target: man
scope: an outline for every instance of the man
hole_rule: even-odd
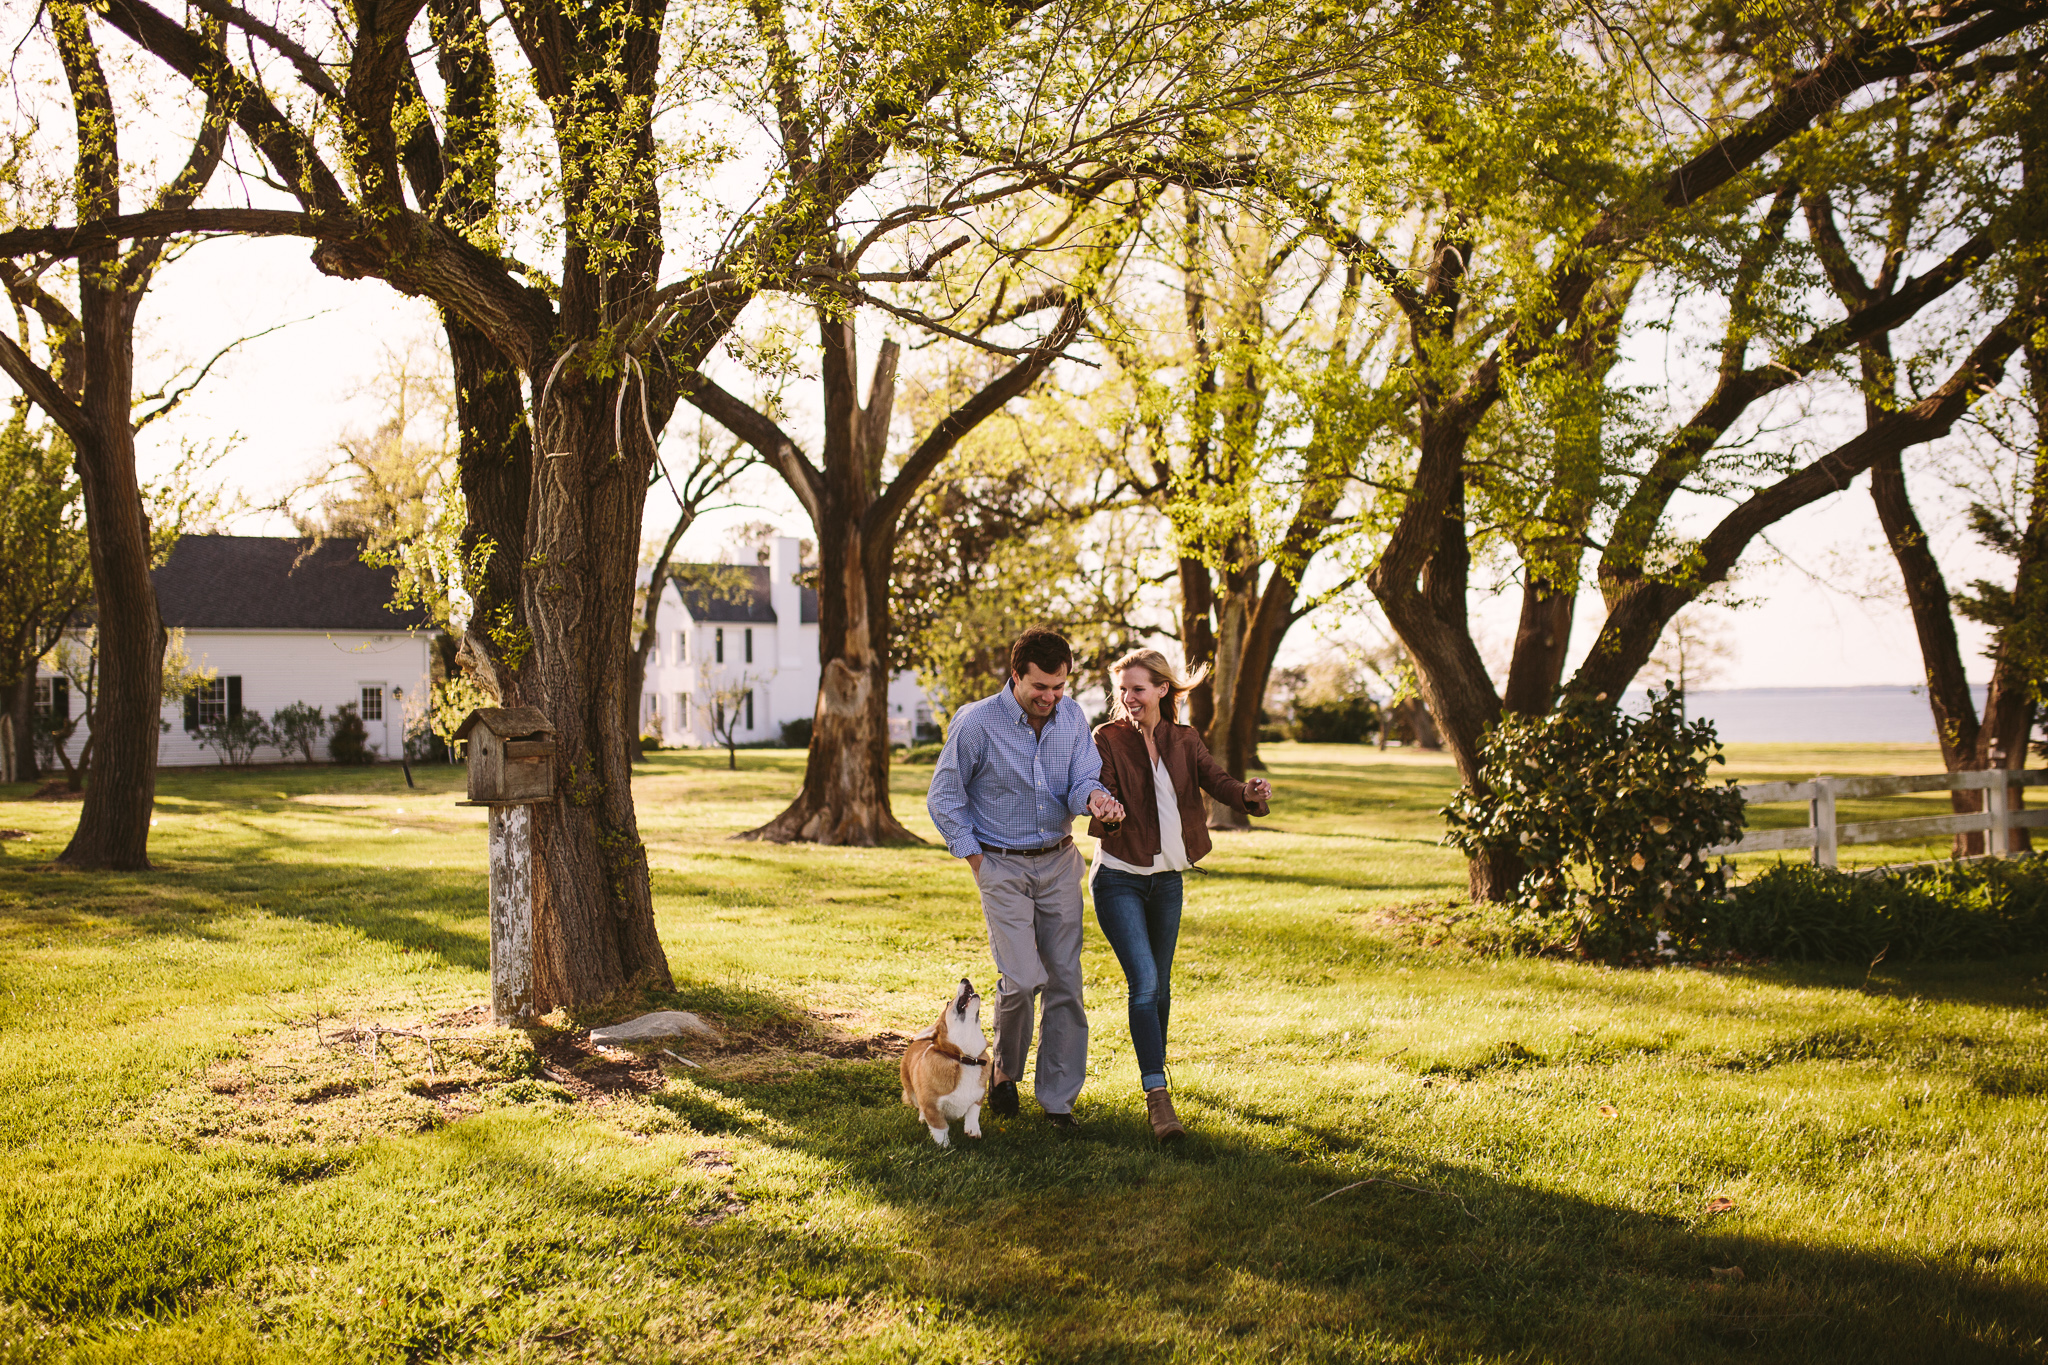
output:
[[[1122,821],[1123,809],[1098,780],[1101,763],[1086,716],[1065,692],[1073,661],[1068,641],[1052,630],[1036,627],[1024,632],[1011,647],[1008,686],[956,713],[929,789],[928,810],[953,854],[968,861],[980,893],[993,957],[1001,976],[995,1011],[997,1077],[987,1099],[993,1113],[1011,1117],[1019,1111],[1016,1081],[1022,1076],[1032,1040],[1034,999],[1042,995],[1042,1036],[1033,1090],[1049,1121],[1068,1131],[1078,1127],[1071,1111],[1085,1078],[1087,1037],[1080,962],[1084,862],[1069,833],[1071,819],[1087,813],[1109,822]]]

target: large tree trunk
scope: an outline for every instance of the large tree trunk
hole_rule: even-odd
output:
[[[166,637],[151,577],[150,529],[137,475],[132,419],[134,322],[141,291],[128,289],[124,261],[111,249],[80,258],[80,315],[85,374],[78,402],[85,429],[73,442],[85,509],[90,565],[97,611],[98,683],[95,705],[95,770],[86,791],[77,828],[58,861],[77,868],[147,870],[161,715],[162,666]]]
[[[1218,598],[1215,660],[1209,681],[1212,713],[1205,740],[1211,751],[1232,775],[1242,779],[1247,771],[1248,739],[1236,724],[1241,708],[1248,704],[1255,721],[1258,700],[1248,689],[1246,650],[1256,602],[1243,573],[1226,570],[1223,589]],[[1249,830],[1249,815],[1208,797],[1208,826],[1213,830]]]
[[[878,355],[865,408],[859,402],[856,339],[851,322],[821,310],[820,327],[825,430],[822,467],[816,479],[813,519],[819,546],[819,654],[821,675],[803,786],[794,801],[774,819],[744,837],[858,846],[922,842],[895,818],[888,798],[889,742],[887,716],[889,614],[888,595],[897,520],[896,502],[882,502],[881,472],[895,392],[898,346],[885,341]]]
[[[613,382],[578,380],[572,388],[565,376],[539,420],[547,457],[534,462],[521,589],[531,648],[517,667],[525,702],[542,710],[556,727],[557,799],[536,809],[535,993],[541,1008],[598,1001],[637,984],[671,989],[673,981],[655,928],[645,848],[638,836],[621,696],[631,646],[631,613],[646,483],[637,473],[652,457],[645,449],[620,452],[614,447]]]
[[[1546,715],[1555,701],[1565,668],[1577,597],[1577,582],[1562,586],[1532,572],[1526,582],[1507,684],[1502,700],[1505,711],[1526,716]]]
[[[35,662],[32,658],[7,702],[13,727],[16,781],[32,781],[40,775],[33,742]]]
[[[1980,723],[1961,652],[1946,580],[1910,499],[1900,454],[1894,452],[1873,465],[1871,493],[1884,533],[1903,582],[1922,657],[1929,704],[1945,770],[1952,773],[1979,767]],[[1985,850],[1981,831],[1954,835],[1953,857],[1975,856]],[[1952,810],[1959,815],[1981,811],[1984,794],[1976,791],[1951,792]]]
[[[461,544],[471,608],[457,656],[465,670],[504,706],[527,705],[516,662],[519,641],[530,638],[521,591],[520,548],[525,542],[533,477],[532,441],[519,374],[483,333],[444,307],[440,312],[452,362],[459,441],[458,471],[466,515]]]
[[[1207,566],[1198,559],[1182,556],[1178,562],[1177,571],[1181,602],[1180,623],[1184,666],[1191,674],[1215,663],[1217,643],[1212,615],[1216,603],[1212,576]],[[1216,711],[1214,687],[1207,677],[1188,694],[1186,723],[1206,735],[1210,731]]]
[[[821,681],[803,788],[784,813],[743,837],[865,845],[920,841],[894,818],[888,799],[889,586],[898,526],[911,501],[962,437],[1034,384],[1079,328],[1083,309],[1070,298],[1047,337],[934,425],[885,485],[883,475],[900,347],[885,340],[877,357],[866,407],[859,403],[856,339],[852,322],[830,306],[819,309],[824,425],[822,460],[815,465],[774,421],[698,373],[687,377],[688,400],[756,449],[782,476],[804,505],[818,535]]]
[[[107,391],[120,394],[119,412],[93,414],[114,439],[78,448],[98,621],[99,676],[95,712],[93,769],[76,831],[57,861],[75,867],[138,871],[149,866],[147,843],[154,793],[161,710],[162,663],[166,637],[150,575],[149,531],[135,473],[134,446],[125,410],[128,385]]]
[[[1481,775],[1480,747],[1486,731],[1500,718],[1501,702],[1470,632],[1465,596],[1470,550],[1466,541],[1462,472],[1451,473],[1454,484],[1423,569],[1416,579],[1399,575],[1385,556],[1369,575],[1370,584],[1391,625],[1414,661],[1419,689],[1466,786],[1477,793],[1489,790]],[[1493,857],[1468,859],[1468,888],[1474,901],[1500,901],[1511,897],[1523,873],[1519,858],[1507,852]]]
[[[922,842],[895,818],[889,801],[888,662],[883,644],[888,638],[888,582],[893,559],[892,544],[872,545],[861,532],[861,517],[828,515],[820,533],[820,683],[803,786],[795,800],[771,822],[748,833],[747,838],[859,846]]]
[[[1258,754],[1259,717],[1274,661],[1287,631],[1299,616],[1295,610],[1296,584],[1276,567],[1268,576],[1239,635],[1228,692],[1217,694],[1218,706],[1211,724],[1210,750],[1233,776],[1243,779],[1247,773],[1265,768]],[[1248,816],[1210,799],[1208,805],[1211,829],[1249,829]]]

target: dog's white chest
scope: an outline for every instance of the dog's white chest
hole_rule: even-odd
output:
[[[954,1089],[938,1098],[937,1105],[941,1112],[951,1118],[961,1118],[966,1116],[970,1108],[982,1102],[986,1088],[985,1077],[987,1065],[964,1065],[960,1067],[960,1079]]]

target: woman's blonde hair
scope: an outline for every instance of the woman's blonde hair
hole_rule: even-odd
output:
[[[1140,667],[1148,672],[1156,682],[1167,687],[1169,694],[1161,706],[1162,719],[1178,722],[1180,718],[1180,705],[1185,694],[1198,685],[1208,676],[1209,668],[1205,665],[1188,676],[1181,675],[1163,653],[1154,649],[1140,649],[1129,652],[1116,660],[1108,667],[1112,678],[1133,667]],[[1112,714],[1118,719],[1131,719],[1123,703],[1120,686],[1112,686]]]

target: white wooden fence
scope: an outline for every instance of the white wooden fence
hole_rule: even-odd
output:
[[[1841,777],[1819,776],[1809,781],[1742,784],[1740,790],[1747,804],[1808,801],[1811,819],[1807,827],[1755,831],[1736,842],[1705,850],[1711,856],[1810,848],[1816,865],[1836,867],[1840,845],[1889,842],[1982,831],[1987,834],[1987,851],[1996,856],[2011,853],[2013,829],[2048,828],[2048,809],[2018,810],[2014,789],[2048,783],[2048,772],[1991,769],[1919,776]],[[1984,790],[1984,810],[1970,814],[1951,814],[1843,824],[1836,821],[1837,800],[1892,796],[1919,791]]]

